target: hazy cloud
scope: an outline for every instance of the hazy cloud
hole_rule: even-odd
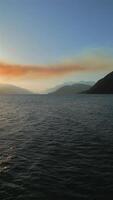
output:
[[[79,56],[78,58],[71,60],[67,62],[63,62],[55,64],[47,65],[30,65],[14,64],[8,63],[1,61],[0,64],[0,76],[5,78],[14,79],[21,79],[25,78],[34,79],[40,79],[44,78],[44,79],[48,78],[64,76],[70,74],[70,73],[83,72],[91,72],[93,71],[113,69],[113,58],[112,56],[107,54],[103,54],[98,52],[98,54],[96,53],[83,56]]]

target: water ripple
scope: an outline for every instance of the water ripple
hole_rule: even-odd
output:
[[[37,199],[41,200],[86,199],[113,199],[113,135],[113,95],[77,95],[74,97],[52,97],[31,95],[29,96],[20,96],[0,96],[0,196],[2,200],[33,200]]]

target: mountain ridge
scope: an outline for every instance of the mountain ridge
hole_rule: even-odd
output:
[[[103,78],[96,82],[96,84],[90,88],[87,92],[87,93],[92,94],[113,94],[113,71],[108,74]]]
[[[8,84],[0,84],[0,94],[32,94],[32,92],[24,88],[19,87],[14,85]]]
[[[89,89],[91,86],[89,85],[84,84],[80,83],[74,83],[76,84],[68,85],[64,85],[59,88],[56,90],[49,93],[47,94],[50,95],[72,95],[83,92]]]

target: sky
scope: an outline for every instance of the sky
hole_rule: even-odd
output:
[[[18,0],[0,0],[0,83],[8,83],[13,84],[38,92],[42,92],[57,85],[68,82],[89,81],[96,81],[108,73],[113,70],[113,0]]]

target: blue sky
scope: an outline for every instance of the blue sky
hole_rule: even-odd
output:
[[[61,60],[69,58],[79,54],[89,49],[98,48],[110,49],[112,52],[113,46],[113,0],[17,0],[0,0],[0,59],[18,63],[41,64],[45,64],[58,62]],[[97,73],[94,78],[98,77]]]

